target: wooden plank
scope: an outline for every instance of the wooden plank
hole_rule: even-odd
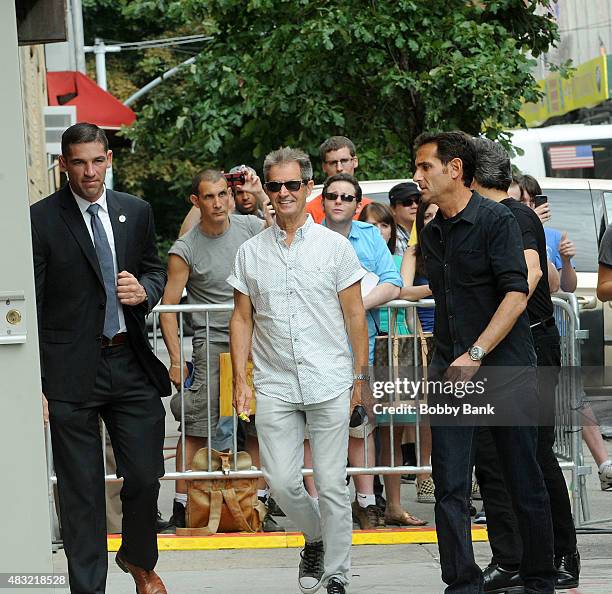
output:
[[[219,362],[220,366],[220,417],[231,417],[233,414],[233,408],[232,404],[233,390],[232,363],[230,353],[221,353]],[[253,365],[250,360],[247,365],[247,382],[253,390]],[[256,406],[254,397],[251,401],[251,415],[255,414]]]

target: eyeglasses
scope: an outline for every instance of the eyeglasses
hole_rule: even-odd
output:
[[[282,187],[285,186],[288,191],[293,192],[297,191],[301,188],[302,184],[307,184],[309,180],[289,180],[284,182],[276,181],[269,181],[264,184],[265,188],[270,192],[275,193],[280,192]]]
[[[327,160],[326,159],[325,164],[332,167],[337,167],[339,164],[343,167],[347,166],[347,165],[353,161],[355,157],[350,157],[352,158],[346,158],[335,160]]]
[[[348,194],[326,193],[325,195],[324,193],[324,198],[331,201],[336,201],[339,197],[342,202],[352,202],[357,199],[356,198],[355,196]]]
[[[420,201],[420,197],[418,196],[414,196],[416,197],[410,197],[399,199],[393,201],[393,204],[398,204],[404,207],[409,207],[413,205],[413,204],[418,206],[418,205]]]

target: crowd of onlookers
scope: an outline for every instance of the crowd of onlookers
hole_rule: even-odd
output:
[[[355,248],[361,264],[373,276],[364,298],[370,335],[370,364],[388,366],[387,336],[389,329],[387,309],[378,307],[394,298],[416,301],[431,298],[424,261],[418,242],[419,235],[438,210],[437,205],[422,201],[418,185],[411,181],[396,184],[388,193],[389,203],[376,202],[363,195],[357,180],[359,159],[355,145],[347,137],[333,136],[320,146],[320,166],[327,179],[322,192],[309,200],[306,209],[316,223],[325,225],[346,235]],[[240,244],[273,222],[270,201],[255,170],[242,164],[230,169],[229,174],[243,173],[243,183],[228,182],[220,170],[203,170],[193,180],[190,199],[193,204],[180,229],[179,238],[169,252],[167,285],[163,299],[164,304],[179,304],[183,290],[187,289],[187,304],[231,302],[233,289],[225,282]],[[379,476],[361,475],[355,477],[354,521],[364,530],[389,525],[422,525],[426,523],[403,509],[400,503],[400,482],[416,482],[416,501],[434,504],[434,485],[430,474],[385,475],[383,488]],[[207,443],[206,323],[204,314],[192,314],[194,370],[185,393],[185,422],[186,454],[179,438],[176,455],[176,468],[188,467],[195,451]],[[211,413],[213,446],[222,449],[231,447],[233,422],[229,418],[219,417],[219,353],[229,352],[228,314],[209,316]],[[417,328],[405,310],[399,309],[391,316],[395,365],[412,364],[412,334],[419,331],[426,346],[419,354],[419,362],[430,360],[433,352],[434,308],[418,307]],[[576,253],[574,244],[564,232],[545,226],[549,291],[575,291],[577,279],[572,260]],[[349,446],[349,464],[360,467],[365,465],[363,440],[368,439],[368,465],[390,465],[391,458],[388,421],[375,426],[371,421],[360,433],[352,430]],[[415,447],[415,422],[394,423],[395,464],[426,466],[430,464],[431,434],[425,417],[419,427],[419,448]],[[553,217],[549,202],[536,206],[534,197],[542,193],[536,179],[528,175],[515,175],[507,194],[532,208],[544,224]],[[171,360],[170,377],[176,388],[189,374],[187,367],[181,370],[176,315],[161,315],[161,326]],[[607,473],[607,451],[596,426],[587,423],[584,428],[585,437],[598,465]],[[185,525],[186,481],[178,481],[169,531]],[[249,451],[255,464],[259,464],[257,437],[253,424],[239,423],[239,443]],[[262,478],[258,495],[276,513],[282,513],[271,499]],[[173,397],[171,408],[178,422],[181,418],[179,392]],[[280,530],[270,513],[264,524],[264,530]],[[309,492],[316,496],[314,483],[306,479]],[[375,237],[371,224],[377,229],[383,241]],[[307,440],[305,466],[310,463]]]

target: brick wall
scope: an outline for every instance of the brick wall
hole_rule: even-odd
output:
[[[21,46],[19,50],[24,116],[24,129],[25,127],[29,202],[33,203],[51,193],[52,189],[48,172],[47,157],[45,147],[45,135],[43,109],[47,104],[46,74],[44,50],[44,45]]]

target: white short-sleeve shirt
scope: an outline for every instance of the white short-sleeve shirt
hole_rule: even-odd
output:
[[[252,347],[254,370],[254,384],[258,397],[273,397],[295,404],[314,404],[335,398],[353,384],[353,361],[338,293],[359,281],[367,273],[362,268],[353,248],[345,237],[314,222],[309,215],[306,222],[297,232],[290,246],[285,245],[286,233],[275,224],[246,242],[239,248],[228,283],[252,300],[254,325]]]

